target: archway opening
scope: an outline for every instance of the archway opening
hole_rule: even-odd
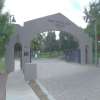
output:
[[[69,33],[63,31],[59,31],[51,30],[52,31],[47,31],[39,34],[34,38],[33,36],[33,40],[31,42],[30,53],[31,51],[30,55],[31,53],[30,57],[30,61],[32,61],[32,59],[43,58],[60,58],[67,61],[68,62],[82,63],[81,62],[81,55],[80,51],[79,44],[76,38],[74,37]]]
[[[22,64],[22,47],[20,43],[16,43],[14,47],[14,71],[21,70]]]

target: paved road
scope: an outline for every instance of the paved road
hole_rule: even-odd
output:
[[[16,61],[16,66],[15,71],[9,74],[7,82],[6,93],[6,100],[39,100],[39,99],[28,84],[26,82],[24,79],[23,73],[21,72],[19,67],[19,63],[20,62]],[[17,67],[18,65],[18,69]]]
[[[76,64],[73,63],[73,64],[66,63],[65,65],[65,62],[54,60],[54,63],[53,61],[52,65],[57,66],[57,64],[61,66],[65,66],[68,67],[68,70],[66,70],[66,73],[70,73],[72,74],[68,74],[61,76],[53,78],[43,79],[39,80],[40,82],[48,91],[55,99],[56,100],[100,100],[100,68],[96,68],[95,66],[88,66]],[[41,60],[37,62],[38,64],[38,66],[45,66],[45,62],[46,64],[46,66],[50,67],[51,60],[45,60],[41,61]],[[75,70],[75,66],[76,68],[78,71]]]

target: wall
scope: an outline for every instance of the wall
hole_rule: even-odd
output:
[[[24,77],[26,81],[36,80],[37,78],[37,65],[32,63],[25,63],[23,73],[24,73]]]

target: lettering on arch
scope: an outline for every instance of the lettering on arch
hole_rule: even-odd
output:
[[[48,19],[48,22],[52,23],[58,28],[63,28],[71,24],[69,23],[67,23],[63,21],[51,19]]]

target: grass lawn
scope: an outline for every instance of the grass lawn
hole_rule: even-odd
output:
[[[4,73],[5,71],[5,60],[4,59],[0,59],[0,73]]]
[[[39,54],[39,58],[54,58],[59,56],[62,55],[62,52],[42,52]]]

